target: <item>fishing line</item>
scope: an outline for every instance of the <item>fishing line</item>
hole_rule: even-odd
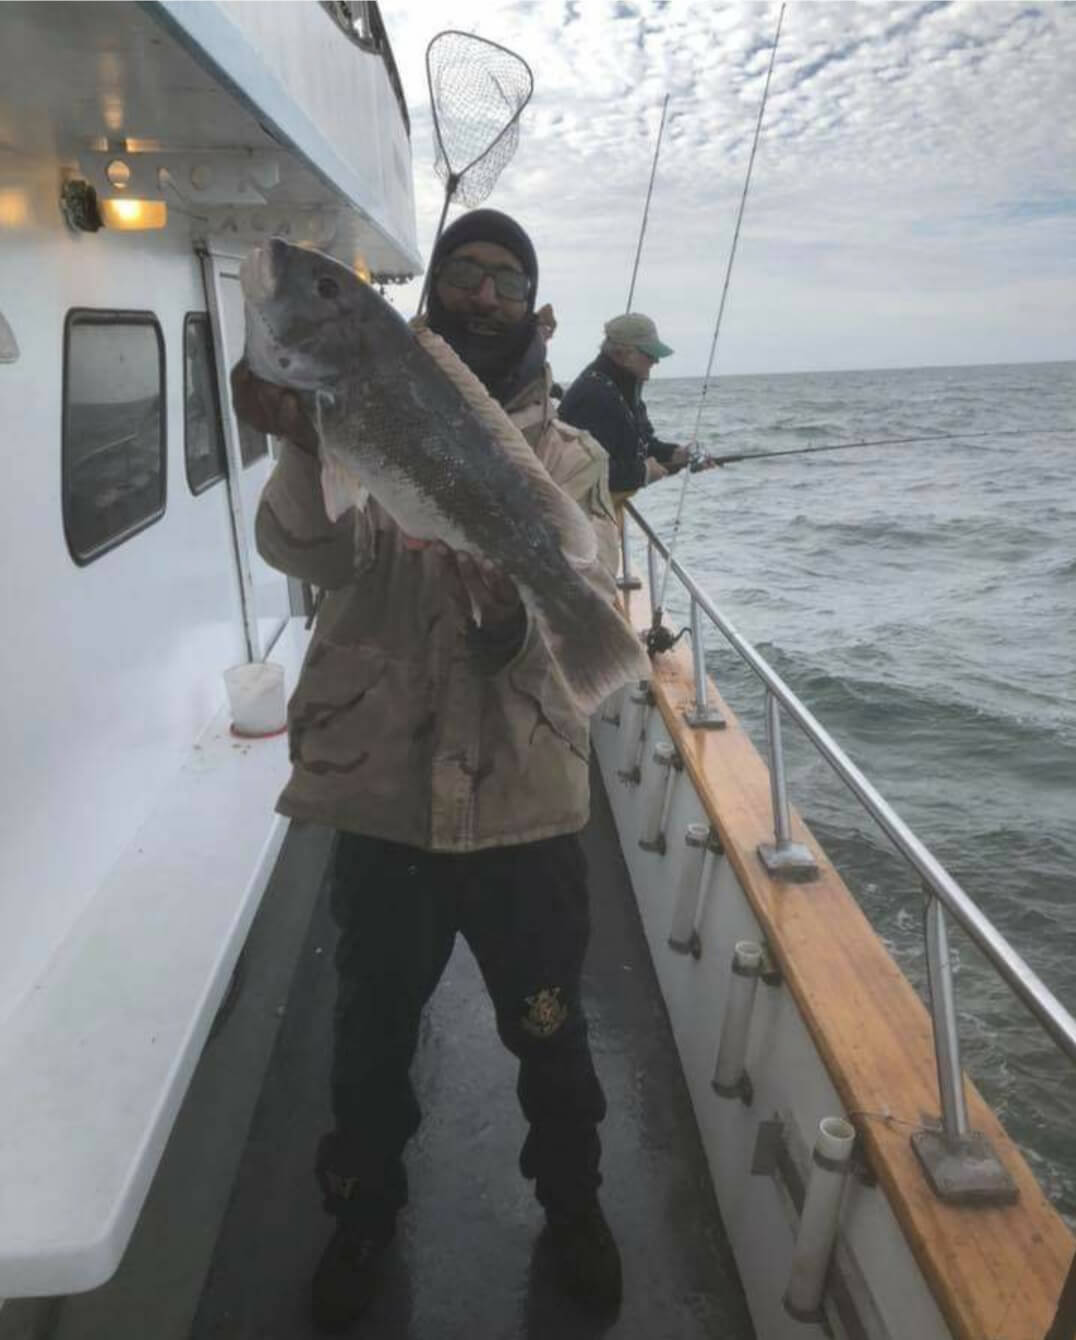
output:
[[[949,433],[867,440],[844,443],[813,445],[804,447],[771,451],[699,456],[690,463],[689,469],[695,472],[715,466],[770,458],[859,448],[941,441],[994,437],[1041,435],[1076,435],[1076,429],[1049,428],[1041,429],[988,430],[963,433]]]
[[[760,105],[731,247],[703,385],[694,427],[689,445],[695,449],[705,400],[708,390],[735,256],[774,66],[785,8],[783,2],[779,12],[770,59]],[[688,485],[693,471],[685,469],[681,491],[659,597],[654,606],[652,624],[645,640],[649,654],[669,649],[672,635],[661,627],[665,597],[677,546]]]
[[[625,312],[630,312],[647,224],[649,211],[667,113],[670,94],[666,94],[663,102],[661,117],[648,188],[631,279]]]

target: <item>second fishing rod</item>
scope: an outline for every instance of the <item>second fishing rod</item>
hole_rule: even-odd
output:
[[[693,467],[684,470],[679,500],[659,594],[654,602],[651,626],[646,636],[647,649],[650,655],[669,650],[678,639],[663,623],[665,598],[678,543],[688,486],[692,475],[699,470],[721,462],[701,455],[698,450],[698,433],[705,401],[709,388],[724,311],[756,155],[778,47],[785,8],[782,3],[778,18],[739,206],[699,404],[689,446],[693,459]]]

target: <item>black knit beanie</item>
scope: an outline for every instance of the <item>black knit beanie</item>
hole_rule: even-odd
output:
[[[430,328],[445,340],[502,404],[508,404],[522,385],[538,376],[544,363],[544,344],[538,333],[534,312],[538,275],[538,264],[534,248],[526,232],[510,217],[494,209],[479,209],[460,216],[442,234],[430,258],[432,281],[428,297],[427,314]],[[437,268],[454,251],[468,242],[498,243],[517,258],[531,281],[525,316],[516,324],[494,335],[472,331],[468,319],[446,309],[438,296],[436,278]]]
[[[478,209],[459,216],[443,232],[431,257],[430,267],[435,279],[438,266],[453,251],[467,243],[476,241],[496,243],[506,248],[516,257],[531,280],[527,311],[530,315],[534,310],[538,279],[538,261],[532,242],[522,227],[506,214],[493,209]]]

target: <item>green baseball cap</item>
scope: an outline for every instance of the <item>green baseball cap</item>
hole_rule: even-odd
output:
[[[627,313],[613,318],[606,323],[604,328],[607,338],[614,343],[634,347],[658,361],[675,351],[660,340],[654,321],[646,315],[635,313]]]

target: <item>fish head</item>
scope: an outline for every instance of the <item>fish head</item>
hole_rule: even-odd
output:
[[[354,369],[361,357],[364,330],[375,318],[379,298],[350,268],[321,253],[274,238],[254,248],[241,263],[240,280],[246,307],[246,356],[253,373],[265,380],[301,391],[330,389]]]

